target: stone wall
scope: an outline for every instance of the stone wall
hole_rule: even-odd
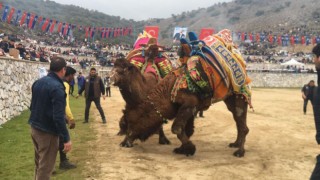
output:
[[[19,60],[8,58],[0,58],[0,125],[4,123],[9,120],[15,116],[20,115],[21,112],[29,108],[31,97],[31,87],[34,81],[40,78],[39,72],[39,68],[49,69],[49,63],[36,62]],[[89,67],[85,70],[81,70],[79,66],[72,66],[78,71],[82,71],[84,75],[88,75]],[[97,73],[101,70],[107,71],[111,70],[111,67],[105,67],[101,68],[97,67]]]
[[[18,60],[7,58],[0,58],[0,125],[4,123],[9,120],[15,116],[19,115],[22,111],[28,109],[30,104],[31,94],[31,87],[34,81],[39,78],[39,68],[44,68],[49,69],[49,63],[34,62]],[[253,80],[251,85],[254,87],[301,87],[305,84],[312,79],[316,81],[316,74],[298,73],[274,73],[252,72],[248,72],[249,77]],[[80,69],[80,66],[72,66],[78,71],[82,71],[85,76],[89,74],[89,67],[85,70]],[[98,72],[102,71],[107,71],[111,70],[111,67],[96,67]]]
[[[305,84],[306,84],[311,80],[315,80],[313,81],[317,82],[317,74],[315,73],[281,73],[261,72],[248,72],[248,76],[252,79],[251,87],[262,87],[291,88],[301,87]]]
[[[49,64],[47,63],[34,62],[17,60],[8,58],[1,58],[0,61],[0,125],[9,120],[13,117],[18,115],[24,110],[28,109],[30,104],[31,94],[31,88],[32,84],[35,80],[39,78],[39,68],[43,67],[47,69]]]

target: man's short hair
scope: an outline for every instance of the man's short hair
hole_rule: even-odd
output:
[[[320,57],[320,43],[319,43],[312,49],[312,53],[313,53],[318,57]]]
[[[92,70],[96,71],[96,68],[93,67],[89,70],[92,71]]]
[[[77,71],[73,68],[69,66],[67,66],[66,69],[65,77],[69,76],[70,75],[74,75],[76,72]]]
[[[54,72],[58,72],[63,68],[65,68],[67,64],[64,58],[60,57],[54,57],[51,59],[50,66],[50,71]]]

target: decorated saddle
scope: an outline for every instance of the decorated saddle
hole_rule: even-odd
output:
[[[251,82],[246,73],[245,62],[240,53],[233,44],[230,31],[225,29],[216,34],[208,36],[202,41],[197,39],[196,34],[192,32],[188,33],[190,41],[182,40],[181,43],[188,43],[191,50],[186,65],[175,71],[174,72],[177,77],[176,82],[172,91],[172,100],[174,101],[176,94],[179,89],[187,89],[194,93],[198,93],[200,97],[211,97],[215,100],[221,100],[231,91],[234,93],[243,94],[250,103],[251,92],[247,85]]]
[[[168,57],[164,51],[162,46],[157,45],[157,39],[152,37],[148,34],[145,31],[144,34],[139,37],[138,38],[134,45],[134,50],[130,51],[126,58],[133,64],[140,69],[141,73],[153,73],[156,77],[159,80],[167,75],[172,69],[172,65]]]

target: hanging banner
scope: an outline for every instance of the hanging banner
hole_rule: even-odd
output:
[[[9,11],[9,6],[5,6],[4,12],[3,13],[2,20],[4,23],[7,17],[7,15]]]
[[[18,19],[19,19],[21,14],[21,10],[18,10],[15,20],[14,19],[14,24],[17,25],[18,23]]]
[[[45,31],[45,32],[49,32],[51,26],[53,22],[52,18],[49,22],[49,23],[46,28]]]
[[[49,23],[49,19],[46,19],[43,24],[41,30],[42,28],[43,33],[45,31]]]
[[[27,27],[28,26],[30,19],[31,14],[29,13],[27,13],[26,22]]]
[[[70,24],[66,23],[64,28],[63,35],[67,35],[68,29],[69,29],[69,25]]]
[[[58,27],[57,32],[60,33],[62,28],[62,24],[63,25],[61,21],[58,25]]]
[[[106,28],[105,34],[105,38],[109,38],[109,28]]]
[[[20,25],[21,27],[24,23],[25,19],[27,15],[27,14],[28,13],[24,12],[20,21]]]
[[[53,20],[53,22],[50,28],[50,33],[53,33],[55,25],[58,24],[58,21]]]
[[[85,38],[88,38],[89,32],[89,27],[85,27]]]
[[[66,34],[65,35],[69,36],[70,31],[72,27],[71,23],[70,25],[69,23]]]
[[[27,24],[29,29],[33,28],[32,27],[35,16],[33,13],[30,17],[29,24]]]
[[[200,32],[199,39],[202,40],[206,37],[210,35],[214,34],[214,29],[212,28],[202,28]]]
[[[15,11],[15,8],[12,7],[11,9],[8,17],[7,20],[8,23],[11,24],[11,20],[13,15]]]
[[[31,29],[34,29],[35,25],[38,20],[38,15],[36,15],[34,19],[32,24]]]
[[[174,44],[176,42],[180,42],[181,37],[182,38],[186,38],[187,32],[187,27],[175,27],[173,35],[173,40]]]
[[[159,31],[159,27],[157,26],[146,26],[145,29],[146,32],[153,37],[158,39]]]

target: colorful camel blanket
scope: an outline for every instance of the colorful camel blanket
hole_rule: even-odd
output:
[[[140,34],[137,39],[134,45],[134,49],[128,53],[127,57],[125,58],[130,61],[129,62],[133,64],[140,69],[141,73],[153,73],[156,77],[159,80],[167,75],[172,69],[172,64],[168,57],[166,53],[159,51],[158,56],[151,61],[153,62],[147,62],[145,56],[145,52],[148,47],[149,46],[141,46],[147,44],[152,36],[147,33],[144,30],[143,34]]]
[[[186,67],[182,67],[174,72],[177,77],[177,79],[171,94],[171,98],[173,102],[179,89],[188,88],[191,92],[198,93],[202,97],[212,97],[213,99],[220,100],[224,98],[231,90],[234,93],[243,94],[247,99],[250,105],[251,92],[247,84],[251,81],[246,74],[245,63],[240,53],[233,44],[230,31],[228,30],[223,30],[216,34],[206,37],[203,42],[193,42],[193,52],[191,58],[188,59]]]
[[[160,52],[158,56],[152,61],[154,62],[147,62],[144,55],[144,48],[139,48],[135,50],[133,50],[128,54],[127,59],[131,63],[133,64],[140,69],[141,73],[143,73],[150,72],[155,74],[158,80],[159,79],[164,78],[168,73],[172,71],[172,65],[168,57],[165,53]]]

